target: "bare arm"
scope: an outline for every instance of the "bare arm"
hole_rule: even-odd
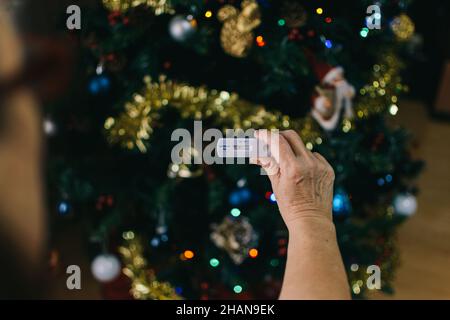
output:
[[[2,236],[11,240],[9,245],[21,260],[25,261],[28,270],[32,271],[38,267],[43,254],[45,239],[45,226],[41,169],[41,127],[40,116],[37,104],[31,92],[27,88],[23,87],[11,92],[7,92],[0,102],[0,220]],[[0,82],[7,81],[20,72],[23,63],[22,45],[6,13],[0,5]]]
[[[280,211],[289,231],[288,257],[280,299],[350,299],[350,294],[345,271],[337,244],[335,228],[332,219],[332,205],[334,174],[333,169],[323,157],[306,149],[299,136],[293,131],[284,131],[278,134],[262,130],[257,132],[256,137],[268,144],[272,155],[268,158],[258,158],[255,162],[265,168],[269,176],[277,201]]]

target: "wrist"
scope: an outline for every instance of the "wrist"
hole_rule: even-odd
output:
[[[336,239],[336,229],[331,217],[327,215],[323,214],[317,214],[317,212],[306,212],[296,217],[296,218],[286,222],[287,227],[289,232],[289,240],[295,240],[301,238],[302,240],[310,238],[313,239]]]

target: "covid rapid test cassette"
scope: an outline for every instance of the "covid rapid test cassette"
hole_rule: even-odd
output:
[[[216,149],[217,151],[217,156],[224,158],[247,158],[268,157],[269,153],[268,146],[255,138],[222,138],[218,140]]]

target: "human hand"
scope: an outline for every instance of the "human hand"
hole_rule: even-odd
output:
[[[269,146],[271,157],[262,157],[255,159],[251,159],[251,162],[261,165],[267,172],[283,219],[290,231],[295,226],[297,221],[306,217],[324,219],[332,222],[332,206],[334,175],[334,171],[327,161],[320,154],[310,152],[306,147],[296,132],[292,130],[284,131],[277,133],[266,130],[257,130],[254,136]]]

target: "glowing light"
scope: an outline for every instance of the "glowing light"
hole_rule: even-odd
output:
[[[124,231],[122,235],[123,239],[127,240],[131,240],[134,239],[135,235],[134,236],[134,232],[130,231],[126,231],[125,233]]]
[[[331,17],[327,17],[325,20],[325,22],[329,24],[330,23],[332,22],[332,18]]]
[[[329,49],[333,47],[333,45],[332,41],[327,39],[324,43],[327,48]]]
[[[320,15],[323,14],[323,9],[319,7],[319,8],[316,9],[316,13]]]
[[[261,36],[257,36],[256,39],[257,44],[259,47],[263,47],[266,44],[263,37],[260,35]]]
[[[364,38],[366,38],[368,36],[369,30],[368,28],[362,28],[362,30],[360,32],[360,36]]]
[[[194,252],[190,250],[185,250],[183,254],[184,258],[188,259],[192,259],[194,256]]]
[[[233,287],[233,291],[238,294],[242,292],[243,289],[242,286],[238,285],[236,285]]]
[[[348,196],[345,192],[341,191],[336,191],[336,192],[333,198],[332,205],[333,210],[333,214],[338,215],[346,215],[350,213],[351,211],[351,204],[350,200]]]
[[[230,213],[232,213],[230,214],[234,217],[238,217],[241,213],[241,211],[237,208],[233,208]]]
[[[158,246],[160,242],[158,238],[156,237],[154,237],[151,241],[151,245],[152,247],[156,247]]]
[[[272,193],[269,198],[270,201],[274,203],[276,202],[276,198],[274,193]]]
[[[280,26],[284,26],[285,24],[285,20],[283,19],[279,19],[278,22],[279,27]]]
[[[214,258],[211,258],[209,262],[211,266],[215,268],[219,266],[220,263],[218,259]]]
[[[211,18],[212,16],[212,12],[209,10],[205,12],[205,17],[207,18]]]
[[[354,284],[352,288],[352,289],[355,294],[359,294],[361,290],[360,291],[360,286],[359,288],[358,284]]]
[[[309,150],[312,150],[313,148],[313,144],[311,142],[307,142],[306,144],[306,148]]]
[[[69,204],[66,202],[60,202],[58,206],[58,210],[61,215],[64,215],[68,213],[69,211]]]
[[[398,106],[394,104],[390,106],[389,111],[391,115],[396,115],[398,112]]]
[[[43,126],[44,130],[45,133],[50,136],[53,135],[56,131],[56,127],[54,122],[49,119],[45,119],[43,122]]]
[[[259,253],[257,249],[255,248],[253,248],[249,250],[249,255],[251,258],[255,258],[257,257]]]

